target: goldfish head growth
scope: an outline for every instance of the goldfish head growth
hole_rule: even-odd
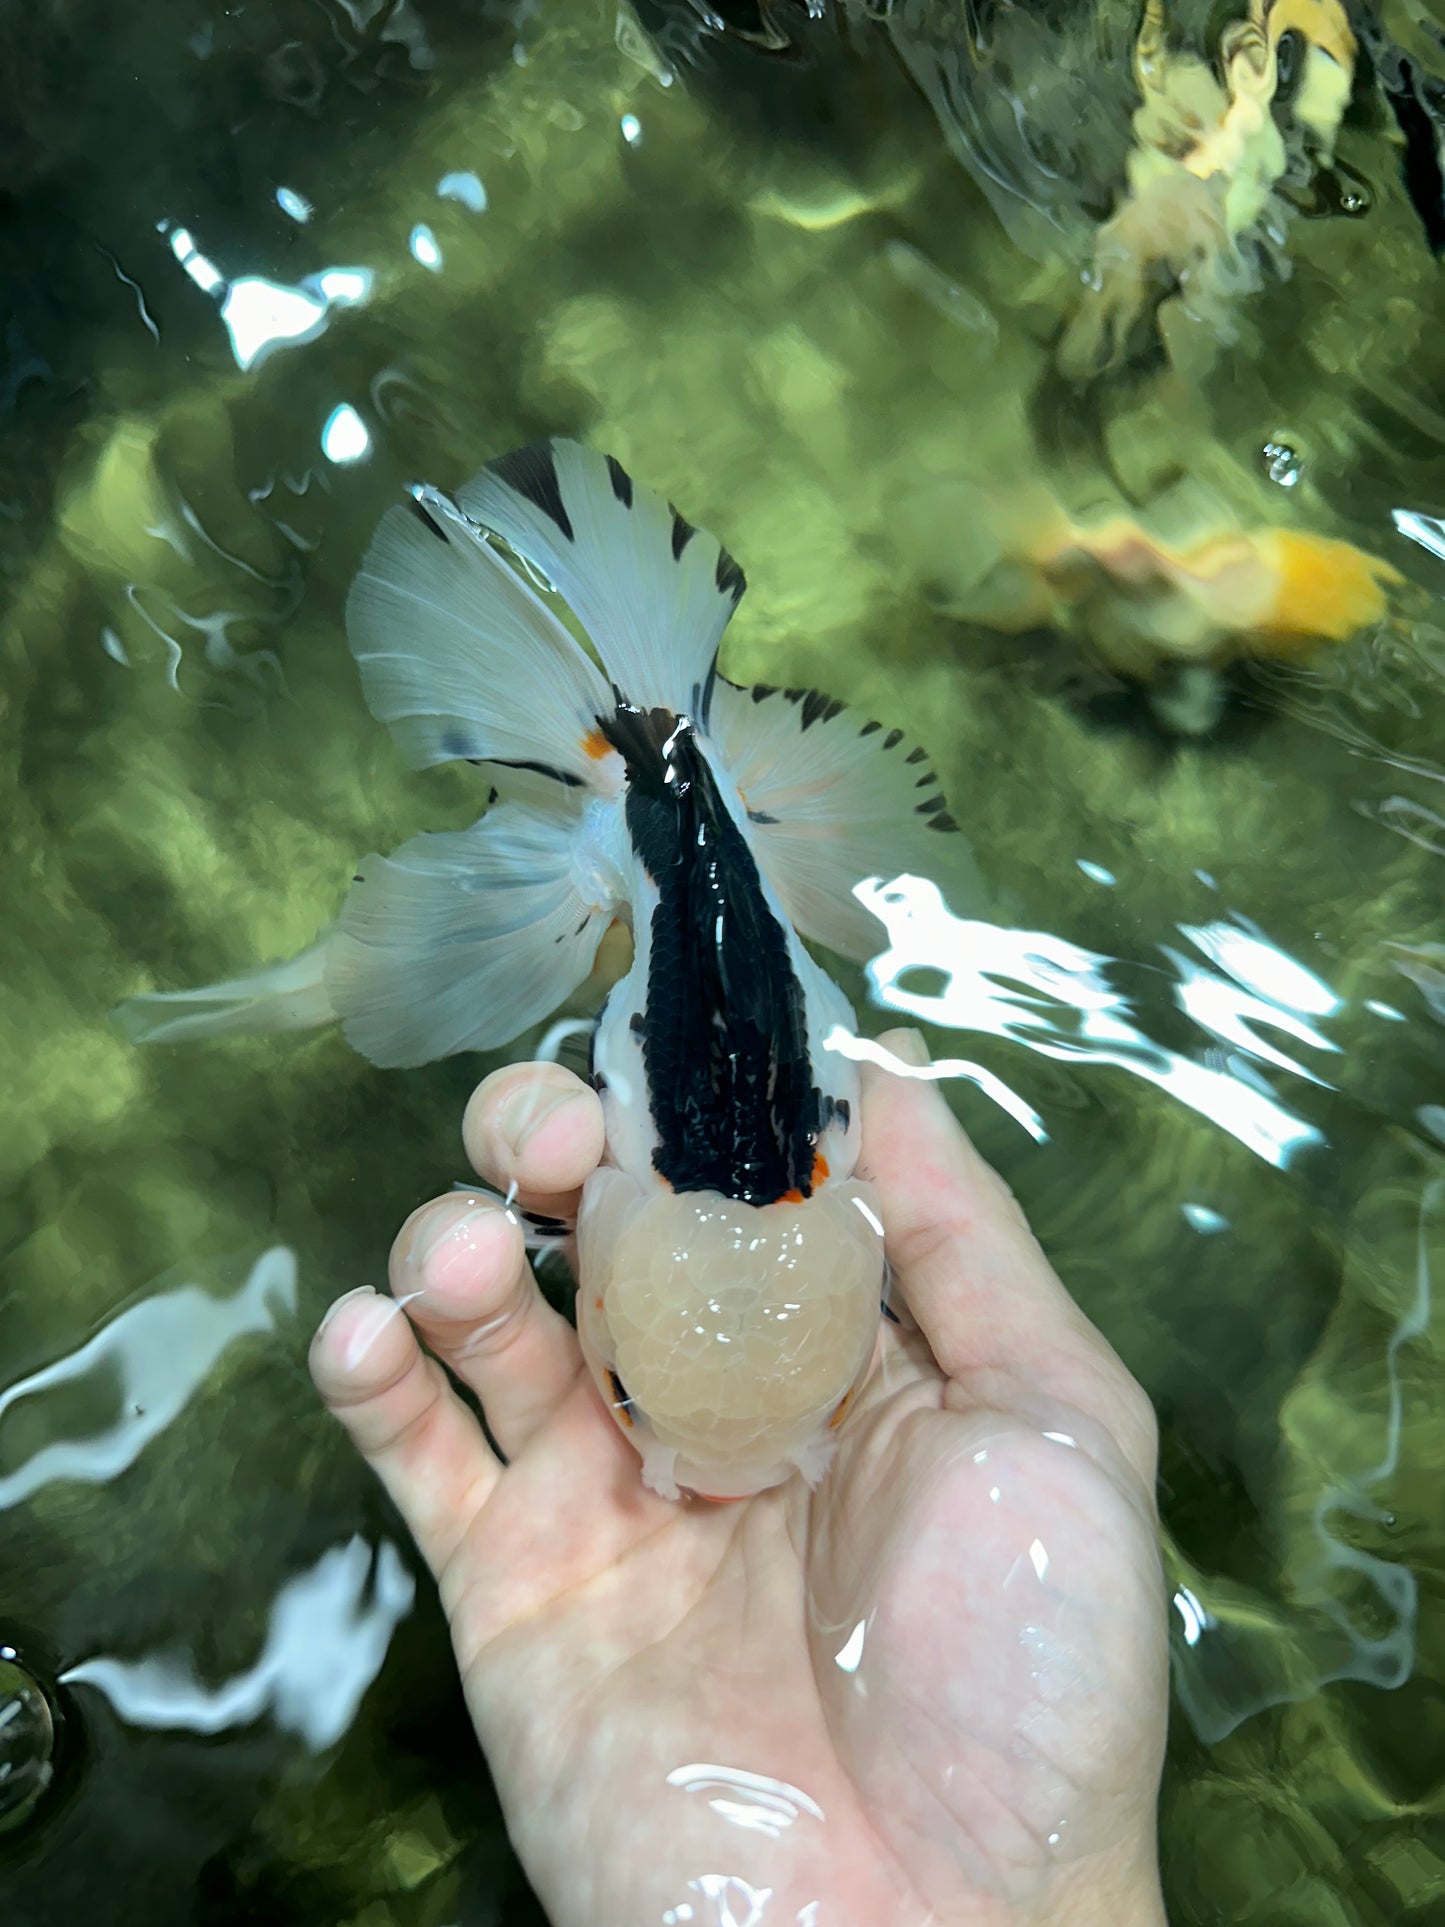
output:
[[[578,1337],[599,1389],[623,1432],[641,1453],[645,1483],[669,1498],[682,1488],[716,1500],[749,1496],[783,1482],[796,1468],[813,1483],[828,1462],[833,1436],[873,1361],[885,1273],[882,1234],[868,1185],[852,1180],[828,1185],[806,1200],[753,1206],[707,1191],[681,1193],[644,1186],[607,1166],[589,1179],[579,1220]]]

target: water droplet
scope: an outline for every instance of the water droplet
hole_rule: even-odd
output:
[[[1261,452],[1268,478],[1279,486],[1289,488],[1295,486],[1301,476],[1303,464],[1301,457],[1291,444],[1280,440],[1270,440],[1264,444]]]

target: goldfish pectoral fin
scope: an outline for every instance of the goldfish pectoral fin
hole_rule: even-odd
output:
[[[682,1497],[676,1474],[678,1454],[675,1448],[664,1446],[650,1434],[634,1435],[633,1441],[642,1461],[642,1484],[661,1498],[675,1502]]]
[[[452,760],[492,760],[542,769],[564,784],[587,784],[597,768],[585,745],[599,713],[611,711],[612,696],[597,667],[538,593],[449,498],[431,487],[416,486],[408,503],[384,514],[351,590],[346,615],[348,634],[371,712],[388,725],[403,755],[417,769]]]
[[[312,1028],[335,1020],[336,1015],[323,982],[327,940],[325,936],[304,953],[281,963],[265,966],[244,976],[208,986],[174,992],[141,994],[125,1000],[114,1012],[118,1022],[135,1044],[180,1042],[228,1034],[251,1034]]]
[[[719,640],[746,586],[742,572],[714,537],[688,523],[663,497],[637,484],[616,460],[568,440],[553,439],[490,463],[458,495],[459,506],[476,522],[500,536],[546,576],[593,643],[609,682],[633,705],[704,716]]]
[[[390,855],[365,858],[328,945],[324,982],[349,1043],[374,1063],[387,1067],[417,1066],[461,1051],[498,1048],[553,1012],[587,976],[616,905],[585,903],[572,880],[576,820],[514,802],[497,805],[469,831],[420,835]]]
[[[945,884],[952,900],[980,905],[985,894],[968,846],[949,812],[936,775],[923,752],[897,730],[888,730],[814,691],[740,688],[719,678],[714,697],[712,732],[746,805],[760,863],[801,934],[853,960],[864,962],[879,954],[884,928],[854,893],[865,878],[890,880],[905,873],[933,877]]]

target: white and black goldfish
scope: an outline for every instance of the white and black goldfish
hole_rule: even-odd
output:
[[[560,440],[495,460],[453,499],[425,485],[383,517],[350,595],[346,623],[369,705],[416,768],[460,758],[484,766],[498,795],[471,830],[418,836],[389,856],[367,856],[335,924],[300,958],[206,990],[136,997],[125,1010],[133,1036],[155,1040],[339,1022],[352,1045],[378,1065],[401,1066],[503,1045],[548,1015],[588,977],[604,933],[619,919],[631,929],[634,960],[597,1017],[590,1061],[607,1123],[607,1159],[585,1188],[579,1222],[578,1334],[602,1395],[639,1450],[651,1488],[733,1498],[824,1469],[834,1430],[874,1359],[884,1268],[882,1230],[867,1185],[853,1178],[860,1131],[853,1011],[801,938],[861,960],[875,954],[881,930],[853,892],[861,881],[934,867],[935,831],[953,828],[923,752],[815,692],[739,688],[717,672],[718,644],[746,586],[730,555],[610,458]]]

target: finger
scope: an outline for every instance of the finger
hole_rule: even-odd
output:
[[[563,1217],[574,1216],[581,1186],[601,1160],[606,1140],[601,1100],[581,1079],[554,1062],[512,1065],[487,1077],[471,1096],[463,1121],[463,1140],[474,1169],[507,1195],[515,1185],[517,1201],[525,1209]]]
[[[324,1317],[310,1348],[309,1366],[319,1394],[387,1488],[433,1571],[439,1574],[498,1482],[502,1470],[474,1418],[452,1389],[439,1365],[423,1353],[398,1301],[366,1288],[339,1298]]]
[[[417,1209],[406,1222],[391,1249],[391,1288],[434,1352],[477,1394],[494,1438],[507,1458],[514,1458],[567,1395],[583,1366],[574,1329],[542,1296],[528,1262],[521,1228],[514,1214],[479,1196],[455,1193]]]
[[[946,1374],[976,1382],[996,1371],[1049,1397],[1060,1398],[1106,1425],[1151,1483],[1156,1431],[1151,1407],[1115,1353],[1072,1300],[1041,1250],[1011,1192],[974,1148],[949,1109],[936,1082],[918,1074],[928,1069],[927,1050],[918,1032],[896,1031],[879,1040],[894,1066],[864,1065],[862,1166],[878,1187],[889,1255],[902,1293]]]

